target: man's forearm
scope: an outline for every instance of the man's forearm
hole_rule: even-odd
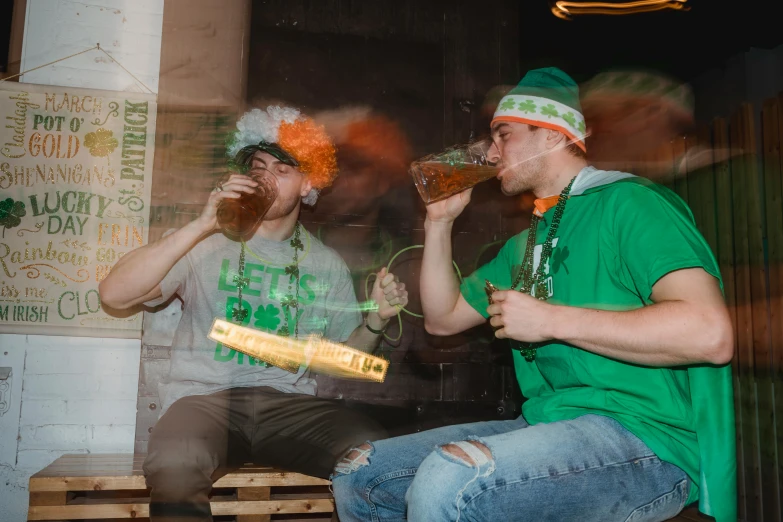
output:
[[[351,333],[345,344],[358,350],[371,354],[376,350],[379,344],[382,334],[376,334],[372,332],[366,327],[364,322]],[[367,323],[376,330],[380,331],[384,329],[389,320],[381,320],[376,314],[370,314],[367,319]]]
[[[660,302],[637,310],[616,312],[554,305],[551,337],[598,354],[626,362],[649,366],[672,366],[703,363],[724,364],[730,360],[733,349],[733,336],[730,322],[725,310],[695,307],[692,303],[681,301]]]
[[[153,291],[180,258],[192,248],[203,236],[205,232],[204,227],[197,220],[156,242],[134,250],[126,254],[115,264],[110,273],[100,284],[101,300],[111,307],[120,309],[139,304],[137,301]]]
[[[420,280],[420,290],[423,313],[427,326],[436,329],[442,324],[455,309],[460,293],[457,279],[452,268],[452,247],[451,240],[452,222],[433,222],[428,219],[425,223],[425,235],[424,250]]]

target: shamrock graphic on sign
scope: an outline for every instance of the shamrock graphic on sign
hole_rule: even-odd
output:
[[[91,132],[85,135],[84,145],[90,149],[90,154],[96,157],[105,157],[112,153],[116,149],[119,144],[117,140],[113,136],[113,131],[111,131],[100,128],[95,132]]]
[[[21,223],[21,218],[25,216],[26,214],[25,204],[21,201],[17,202],[10,198],[0,201],[0,224],[3,228],[2,237],[4,237],[5,230],[9,228],[13,228],[17,226]]]
[[[254,324],[255,327],[265,331],[271,332],[275,331],[280,323],[280,319],[279,317],[280,309],[271,304],[270,304],[265,307],[261,306],[259,307],[254,314],[255,321]]]

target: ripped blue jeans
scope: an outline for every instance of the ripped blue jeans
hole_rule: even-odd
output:
[[[688,476],[675,465],[661,461],[644,443],[612,418],[596,415],[586,415],[573,420],[531,426],[521,417],[512,421],[497,421],[451,426],[363,445],[337,466],[333,480],[333,490],[341,522],[366,521],[385,522],[409,520],[413,522],[542,521],[568,522],[663,521],[675,516],[684,507],[691,485]]]

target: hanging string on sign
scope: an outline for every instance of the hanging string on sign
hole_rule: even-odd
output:
[[[95,50],[99,50],[115,63],[151,94],[157,94],[112,56],[99,45],[101,44],[97,42],[96,46],[64,57],[42,65],[34,67],[2,79],[0,79],[0,83],[7,81],[33,71],[59,63],[69,59]]]

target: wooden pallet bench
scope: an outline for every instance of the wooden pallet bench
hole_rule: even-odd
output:
[[[64,455],[30,478],[30,502],[28,514],[28,521],[108,520],[118,519],[144,519],[148,517],[149,491],[146,487],[142,469],[144,455],[116,454]],[[325,522],[331,520],[334,504],[327,480],[263,467],[246,466],[221,478],[214,485],[211,501],[213,516],[236,516],[238,522],[261,522],[274,521],[277,515],[284,515],[287,522],[305,521],[312,522]],[[671,521],[688,522],[702,522],[710,519],[702,517],[693,506]],[[308,514],[306,518],[291,518],[290,514]]]
[[[146,519],[149,515],[149,491],[146,486],[142,468],[145,455],[117,454],[84,454],[80,455],[65,455],[31,477],[29,485],[30,497],[28,521],[110,520],[115,519]],[[238,522],[264,522],[276,519],[275,515],[310,514],[299,519],[311,522],[330,521],[334,506],[328,480],[267,468],[247,465],[219,479],[214,486],[211,498],[213,516],[236,516]],[[292,522],[297,517],[286,516],[285,520]]]

